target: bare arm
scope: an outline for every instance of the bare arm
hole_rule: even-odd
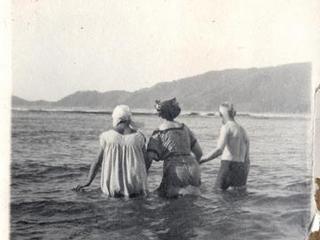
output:
[[[222,127],[220,133],[220,135],[218,141],[217,146],[214,150],[210,152],[200,160],[200,164],[204,163],[205,162],[209,161],[218,157],[222,154],[226,144],[227,144],[227,139],[228,135],[227,131],[225,127]]]
[[[88,176],[87,181],[83,184],[78,185],[75,189],[77,191],[79,191],[85,187],[91,186],[90,185],[94,179],[101,165],[103,158],[103,149],[101,149],[97,159],[94,160],[91,165]]]
[[[220,148],[218,147],[215,149],[207,155],[202,158],[200,162],[200,164],[207,162],[220,156],[223,152],[224,151]]]

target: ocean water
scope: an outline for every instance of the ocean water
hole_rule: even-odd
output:
[[[246,192],[233,191],[221,192],[212,189],[219,166],[219,159],[201,165],[202,173],[201,196],[187,196],[176,199],[166,199],[158,197],[154,192],[160,182],[162,173],[162,163],[153,163],[148,178],[150,194],[146,197],[130,199],[114,199],[104,196],[99,189],[100,174],[86,191],[78,193],[71,189],[86,179],[91,161],[97,157],[99,134],[110,127],[111,115],[103,114],[12,111],[11,212],[11,239],[119,239],[123,240],[148,239],[252,239],[299,240],[304,239],[309,222],[309,213],[311,174],[310,148],[308,134],[309,120],[304,118],[283,118],[269,117],[253,118],[249,116],[239,117],[238,121],[247,129],[251,142],[251,167],[248,180],[248,188]],[[215,146],[220,126],[220,118],[199,116],[182,116],[178,120],[188,125],[195,133],[205,154]],[[158,116],[134,116],[137,122],[144,124],[142,130],[148,138],[159,123]]]

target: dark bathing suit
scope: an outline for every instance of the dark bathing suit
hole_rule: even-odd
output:
[[[195,158],[191,153],[192,148],[197,141],[193,134],[188,127],[183,124],[181,127],[171,128],[164,130],[158,130],[154,131],[149,141],[147,149],[148,152],[153,152],[157,156],[156,161],[163,160],[163,176],[159,189],[158,187],[159,194],[168,197],[179,194],[179,189],[184,188],[191,185],[197,187],[201,185],[199,164]]]

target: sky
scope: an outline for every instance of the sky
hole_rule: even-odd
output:
[[[102,92],[112,90],[123,90],[132,91],[153,85],[159,82],[174,80],[203,73],[208,71],[232,68],[243,68],[271,66],[296,62],[312,62],[316,53],[315,43],[320,40],[316,36],[320,19],[319,10],[320,0],[204,0],[200,1],[184,0],[151,0],[147,1],[137,0],[109,0],[12,0],[12,74],[13,94],[28,100],[44,99],[54,101],[76,91],[95,90]]]

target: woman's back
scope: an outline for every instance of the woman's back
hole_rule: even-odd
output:
[[[125,146],[139,147],[143,147],[145,143],[145,138],[141,132],[133,132],[129,134],[122,134],[112,129],[101,134],[100,137],[100,143],[103,148],[107,146],[109,147],[110,146],[119,145],[124,147]]]
[[[201,182],[201,175],[198,161],[202,154],[201,148],[193,134],[188,127],[174,120],[179,115],[181,111],[177,100],[175,98],[165,101],[155,100],[156,104],[155,107],[159,115],[159,117],[163,119],[161,124],[158,129],[154,131],[149,141],[147,150],[149,159],[157,161],[163,160],[163,176],[158,191],[162,196],[173,197],[193,192],[194,191],[188,191],[195,188],[195,193],[198,194],[199,190],[198,188]]]
[[[195,190],[192,187],[199,187],[201,175],[198,163],[194,156],[191,154],[193,146],[197,141],[193,134],[185,124],[181,124],[165,128],[164,129],[161,125],[158,130],[155,130],[148,144],[148,152],[151,152],[154,160],[164,160],[163,171],[163,178],[158,190],[160,194],[169,197],[189,192],[186,187],[190,186],[191,192]],[[198,189],[194,192],[198,193]]]
[[[147,176],[144,158],[145,139],[142,133],[136,132],[129,134],[121,134],[114,130],[109,130],[109,131],[102,133],[100,137],[100,144],[104,151],[103,163],[102,164],[101,187],[103,192],[111,196],[130,196],[133,194],[145,194],[147,189]]]
[[[154,150],[165,159],[171,155],[188,155],[191,153],[191,149],[196,140],[194,136],[190,130],[183,124],[180,124],[173,127],[163,128],[160,127],[158,130],[155,130],[149,143],[149,148]]]

